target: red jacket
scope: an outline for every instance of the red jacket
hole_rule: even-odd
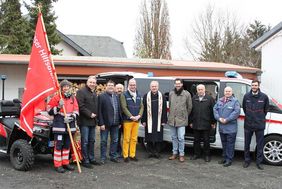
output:
[[[48,104],[47,109],[50,115],[54,115],[53,128],[53,133],[58,133],[62,134],[67,133],[67,127],[65,123],[64,122],[64,113],[63,108],[58,108],[60,99],[60,95],[58,94],[57,94],[50,100]],[[75,132],[75,120],[79,113],[77,100],[76,99],[73,95],[69,98],[65,98],[63,94],[64,106],[66,110],[67,116],[71,116],[75,118],[69,125],[72,132]]]

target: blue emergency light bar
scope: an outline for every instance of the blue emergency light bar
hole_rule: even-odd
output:
[[[149,77],[154,77],[154,73],[152,72],[148,72],[147,75]]]
[[[238,72],[234,71],[229,71],[225,72],[225,77],[232,78],[242,78],[242,77]]]

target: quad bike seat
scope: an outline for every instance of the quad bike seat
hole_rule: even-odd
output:
[[[20,114],[21,107],[20,103],[16,100],[10,101],[12,100],[1,100],[0,103],[0,116],[19,116]]]
[[[15,124],[16,122],[19,126],[19,119],[15,117],[2,117],[4,118],[0,118],[0,122],[4,125],[11,130],[13,130]]]

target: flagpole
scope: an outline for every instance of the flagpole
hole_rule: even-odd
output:
[[[38,5],[38,8],[42,23],[43,29],[45,33],[45,37],[47,45],[48,50],[50,53],[50,61],[53,69],[53,71],[55,67],[54,64],[51,51],[49,44],[49,43],[46,32],[45,25],[43,19],[43,17],[41,11],[41,5]],[[81,173],[81,169],[79,161],[79,159],[74,143],[73,137],[71,132],[69,123],[66,123],[68,132],[71,142],[71,143],[75,156],[78,169],[78,172]],[[65,117],[66,119],[67,115],[65,105],[63,105],[64,118]],[[59,88],[59,93],[60,99],[63,99],[61,92],[61,88]],[[59,84],[56,72],[55,73],[55,78],[57,82],[58,87],[59,85]]]

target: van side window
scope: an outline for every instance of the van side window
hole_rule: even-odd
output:
[[[281,108],[279,108],[275,102],[271,99],[269,99],[269,107],[268,112],[276,113],[281,114],[282,114],[282,112]]]
[[[211,96],[216,100],[217,100],[218,92],[218,87],[216,83],[215,82],[205,81],[190,81],[184,80],[184,89],[188,91],[188,93],[189,91],[192,97],[197,94],[197,85],[201,84],[205,85],[206,90],[206,94],[207,94]]]
[[[248,85],[243,83],[230,82],[226,82],[226,86],[228,86],[232,88],[233,90],[233,96],[237,98],[239,100],[241,108],[242,106],[243,99],[244,95],[248,92]]]

